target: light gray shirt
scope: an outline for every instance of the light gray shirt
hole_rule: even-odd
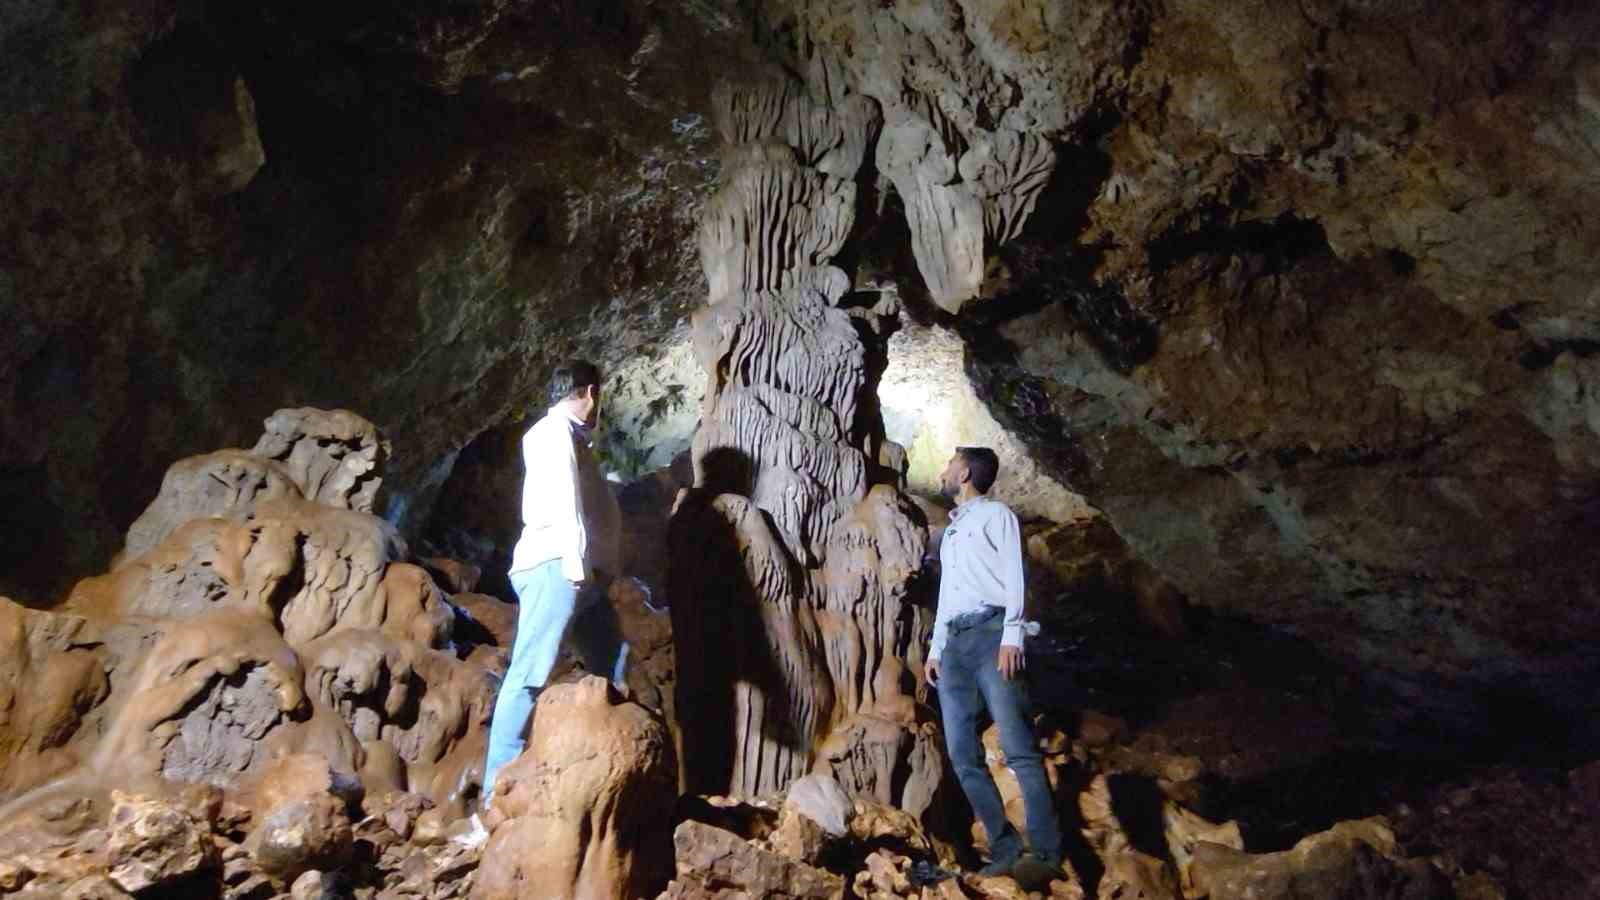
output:
[[[990,606],[1004,608],[1002,645],[1023,648],[1024,634],[1032,630],[1024,619],[1025,587],[1020,524],[1015,514],[1004,504],[980,495],[954,509],[940,545],[941,576],[936,620],[928,659],[939,660],[948,637],[948,624],[952,618]]]

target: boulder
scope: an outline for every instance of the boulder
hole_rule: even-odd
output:
[[[329,871],[348,860],[354,843],[349,809],[358,796],[359,782],[332,769],[324,757],[307,754],[283,758],[266,771],[254,791],[254,820],[258,823],[245,843],[260,870],[283,885],[292,885],[301,876],[311,870]]]
[[[137,893],[173,884],[204,869],[215,868],[219,862],[218,850],[211,839],[209,821],[165,800],[112,791],[112,812],[107,827],[108,836],[104,847],[106,872],[112,882],[129,893]]]
[[[1100,880],[1097,893],[1099,900],[1181,900],[1184,896],[1171,865],[1159,858],[1134,850],[1125,850],[1105,857],[1105,869]],[[1262,896],[1284,896],[1270,894]]]
[[[834,874],[781,856],[742,839],[737,835],[699,822],[688,821],[679,825],[674,834],[676,857],[676,877],[657,900],[733,900],[737,898],[784,898],[788,900],[843,900],[845,889],[844,879]]]
[[[1251,854],[1217,844],[1196,844],[1191,869],[1195,889],[1213,900],[1246,900],[1250,898],[1291,896],[1304,900],[1343,900],[1360,897],[1364,900],[1448,900],[1456,896],[1449,879],[1426,860],[1400,858],[1394,833],[1381,818],[1338,823],[1330,830],[1306,837],[1286,852]]]
[[[841,837],[847,833],[854,808],[850,798],[835,780],[824,776],[813,774],[798,779],[790,786],[785,799],[784,812],[792,810],[816,823],[828,834],[835,837]]]
[[[675,794],[677,771],[666,726],[659,717],[637,703],[622,698],[603,677],[588,676],[577,682],[554,685],[542,693],[525,752],[502,771],[487,822],[493,830],[471,895],[477,900],[532,900],[536,898],[630,898],[654,894],[671,877],[671,804],[664,801]]]

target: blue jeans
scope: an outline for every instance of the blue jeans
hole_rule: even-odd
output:
[[[591,581],[581,595],[563,575],[559,558],[527,570],[511,573],[510,579],[519,601],[518,629],[509,665],[497,697],[490,728],[483,780],[483,806],[487,808],[499,770],[518,756],[525,746],[527,728],[538,698],[555,664],[562,642],[570,634],[583,666],[590,672],[609,676],[615,684],[623,683],[628,647],[621,637],[616,615],[607,600],[603,580]]]
[[[1003,803],[986,763],[984,750],[977,730],[979,714],[985,707],[997,725],[1009,768],[1018,779],[1025,805],[1028,842],[1034,853],[1056,862],[1061,858],[1061,835],[1050,788],[1030,720],[1027,691],[1020,677],[1007,681],[997,667],[1004,615],[995,614],[981,624],[960,630],[952,623],[941,659],[941,670],[937,685],[948,752],[961,787],[988,836],[993,861],[1013,860],[1021,854],[1020,838],[1006,819]]]

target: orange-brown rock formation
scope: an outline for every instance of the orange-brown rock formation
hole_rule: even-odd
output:
[[[672,798],[676,792],[677,773],[669,731],[660,717],[635,702],[621,698],[605,679],[588,675],[578,682],[555,685],[541,695],[526,749],[500,776],[493,807],[485,819],[493,829],[472,894],[473,900],[527,900],[562,897],[624,900],[651,895],[672,876]]]
[[[392,808],[391,794],[457,817],[474,794],[495,678],[451,639],[455,609],[423,568],[407,563],[404,541],[370,510],[388,449],[371,424],[350,412],[303,409],[275,413],[254,451],[227,450],[175,463],[157,498],[129,531],[127,548],[109,573],[80,581],[59,612],[33,611],[0,600],[0,637],[7,642],[0,682],[8,712],[0,725],[0,843],[27,860],[29,890],[91,890],[78,882],[103,873],[118,890],[135,893],[209,874],[232,890],[285,889],[310,872],[336,869],[350,862],[364,802]],[[214,792],[197,807],[189,798],[194,790]],[[236,815],[222,816],[224,797]]]

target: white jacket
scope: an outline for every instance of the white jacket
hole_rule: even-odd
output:
[[[597,571],[619,576],[621,519],[619,507],[594,458],[583,426],[558,407],[552,407],[521,439],[525,470],[521,516],[524,527],[512,554],[511,573],[532,569],[553,559],[561,559],[563,576],[572,581],[586,581]]]
[[[1037,626],[1025,620],[1025,586],[1020,522],[1007,505],[980,495],[954,509],[940,544],[941,577],[934,631],[928,655],[929,660],[940,659],[948,637],[948,623],[952,618],[990,606],[1004,608],[1002,645],[1021,648],[1026,634],[1037,632]]]

